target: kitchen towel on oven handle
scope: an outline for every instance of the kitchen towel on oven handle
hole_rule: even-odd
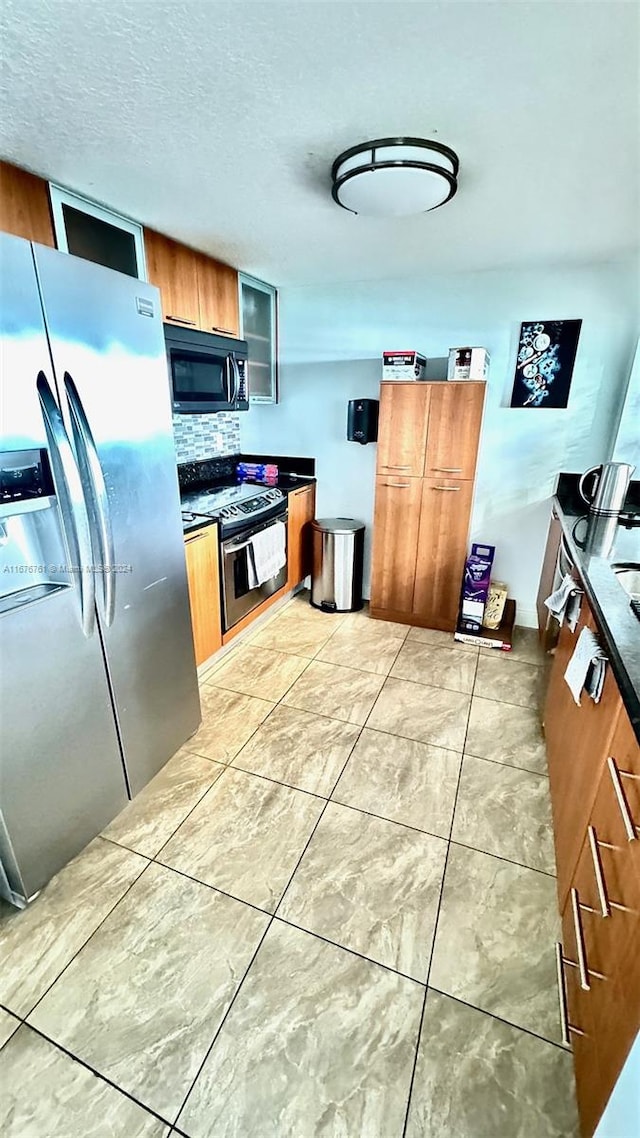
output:
[[[256,588],[276,576],[286,566],[286,526],[279,521],[255,534],[249,540],[248,575],[249,579],[248,583],[250,588]]]
[[[565,671],[564,678],[572,693],[575,703],[580,705],[580,696],[584,687],[596,704],[600,701],[605,677],[607,659],[594,633],[589,628],[583,628],[579,636],[573,653]]]
[[[566,574],[563,578],[559,587],[543,602],[552,614],[562,625],[566,617],[571,631],[575,631],[580,614],[582,591],[574,579],[570,574]]]

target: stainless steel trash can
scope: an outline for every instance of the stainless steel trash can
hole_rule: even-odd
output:
[[[365,524],[350,518],[337,517],[315,520],[311,523],[313,548],[313,559],[311,603],[314,607],[331,612],[345,612],[359,610],[362,606],[363,555]]]

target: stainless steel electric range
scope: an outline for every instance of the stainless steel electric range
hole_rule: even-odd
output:
[[[249,583],[249,544],[253,535],[275,524],[287,522],[287,498],[279,488],[246,484],[222,484],[183,490],[181,498],[184,530],[192,528],[200,521],[217,520],[220,555],[221,605],[224,631],[228,631],[251,611],[285,585],[287,578],[287,564],[272,578],[253,589]]]

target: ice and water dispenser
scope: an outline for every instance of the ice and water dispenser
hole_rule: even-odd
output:
[[[0,451],[0,613],[15,609],[73,585],[73,578],[61,527],[60,516],[47,451],[43,449]]]

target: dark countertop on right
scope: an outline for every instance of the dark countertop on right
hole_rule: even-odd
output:
[[[624,525],[616,519],[597,518],[587,512],[587,508],[577,493],[577,476],[562,474],[560,478],[554,501],[554,508],[560,521],[567,551],[581,579],[627,712],[640,743],[640,621],[631,608],[630,598],[615,576],[614,565],[640,563],[640,524]],[[638,488],[634,487],[631,500]]]

